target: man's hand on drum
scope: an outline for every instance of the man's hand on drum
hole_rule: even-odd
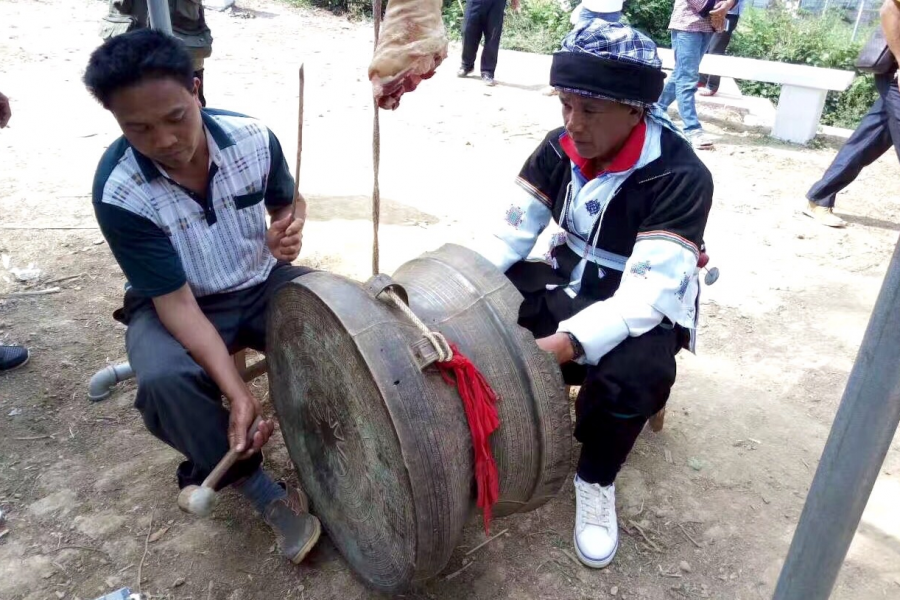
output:
[[[242,452],[239,458],[244,459],[259,451],[268,441],[274,430],[274,424],[272,420],[262,419],[252,439],[248,439],[248,432],[256,418],[262,416],[260,402],[253,396],[249,394],[239,399],[230,399],[230,413],[228,433],[229,447]]]
[[[297,258],[302,246],[302,230],[305,223],[306,213],[306,203],[299,194],[295,204],[296,210],[292,212],[292,206],[288,206],[271,213],[272,221],[266,235],[266,239],[269,250],[277,260],[291,262]]]
[[[568,334],[564,333],[557,333],[550,336],[536,340],[537,345],[544,351],[554,354],[559,364],[563,364],[572,361],[575,356],[575,350]]]

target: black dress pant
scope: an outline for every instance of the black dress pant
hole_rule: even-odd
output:
[[[857,128],[838,153],[820,181],[813,185],[807,194],[808,199],[818,205],[828,207],[834,207],[837,194],[856,179],[863,168],[873,163],[892,147],[900,159],[900,92],[893,73],[874,77],[879,96],[868,113],[864,116]]]
[[[739,21],[739,15],[735,14],[728,14],[726,17],[726,29],[720,32],[714,34],[707,50],[707,54],[724,55]],[[706,87],[714,92],[718,92],[721,76],[700,74],[699,85]]]
[[[138,387],[135,403],[150,433],[188,458],[178,467],[177,476],[179,487],[201,483],[229,449],[227,435],[229,415],[223,404],[221,391],[212,379],[162,324],[151,300],[127,296],[123,319],[127,322],[126,345],[129,361],[136,375]],[[275,266],[266,282],[248,289],[198,298],[201,310],[217,330],[230,352],[246,348],[264,352],[266,345],[266,314],[270,300],[281,285],[311,271],[307,268],[282,263]],[[251,474],[261,465],[262,456],[258,452],[250,458],[237,463],[222,479],[221,488]]]
[[[581,386],[576,402],[575,437],[582,445],[577,472],[581,480],[606,486],[612,483],[648,419],[665,406],[676,377],[676,355],[682,346],[684,330],[677,326],[662,324],[643,335],[627,338],[602,358],[597,365],[580,365],[572,362],[561,366],[565,384]],[[561,290],[530,292],[521,290],[525,299],[520,309],[519,324],[540,338],[555,334],[560,322],[548,305],[549,295],[565,293]]]
[[[497,63],[506,4],[506,0],[468,0],[465,11],[463,33],[462,67],[467,71],[473,71],[479,44],[484,38],[484,47],[482,52],[480,70],[482,74],[494,75]]]

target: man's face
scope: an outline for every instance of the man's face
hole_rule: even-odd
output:
[[[194,79],[194,88],[191,92],[175,79],[165,77],[144,80],[136,85],[118,91],[112,96],[108,108],[116,118],[126,138],[138,152],[168,168],[175,170],[185,167],[197,151],[198,147],[205,142],[198,96],[199,80]]]
[[[585,97],[577,94],[560,92],[560,98],[566,131],[574,143],[579,155],[586,159],[611,160],[643,116],[641,109],[612,101]]]

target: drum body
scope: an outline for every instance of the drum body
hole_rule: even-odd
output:
[[[278,291],[269,310],[267,354],[271,395],[291,459],[326,531],[358,576],[372,588],[397,593],[412,583],[434,576],[445,567],[474,508],[475,494],[472,444],[464,409],[455,387],[447,384],[433,364],[425,367],[430,346],[416,326],[393,305],[376,296],[384,286],[366,286],[337,275],[319,272],[298,278]],[[538,349],[531,334],[516,324],[522,298],[505,276],[479,255],[460,246],[448,245],[402,265],[392,278],[407,293],[409,306],[429,328],[442,333],[474,362],[497,393],[501,426],[490,438],[500,477],[500,499],[493,512],[498,517],[537,508],[557,493],[570,471],[573,429],[560,371],[552,356]]]

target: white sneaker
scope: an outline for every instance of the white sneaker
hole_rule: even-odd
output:
[[[841,228],[846,226],[846,222],[842,219],[833,213],[833,208],[818,205],[810,201],[807,206],[803,211],[804,214],[814,219],[820,223],[827,226],[837,228]]]
[[[576,476],[574,483],[576,492],[576,520],[574,534],[574,544],[578,558],[585,565],[592,568],[604,568],[612,562],[618,547],[618,529],[615,506],[615,484],[603,488],[598,484],[588,484]]]
[[[687,132],[686,135],[693,148],[696,150],[710,150],[714,148],[714,140],[702,130],[698,129],[690,132]]]

